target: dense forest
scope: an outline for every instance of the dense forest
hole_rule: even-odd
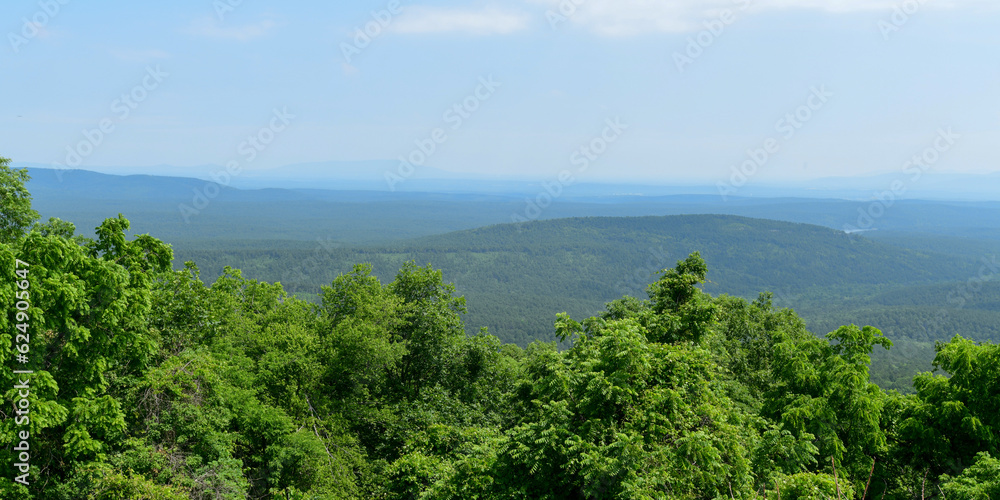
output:
[[[752,300],[703,290],[710,264],[696,250],[653,276],[641,297],[621,296],[591,318],[558,315],[551,330],[560,343],[505,344],[485,330],[469,336],[462,321],[467,304],[438,268],[404,261],[390,281],[377,278],[365,263],[330,280],[315,303],[292,297],[280,284],[249,279],[230,267],[208,285],[193,262],[174,270],[172,247],[149,235],[129,237],[127,218],[107,218],[89,238],[61,219],[38,222],[23,170],[11,170],[0,160],[0,301],[7,306],[0,318],[0,382],[7,400],[0,425],[3,499],[96,499],[717,499],[1000,499],[1000,346],[956,337],[935,345],[934,372],[916,375],[913,395],[882,390],[870,380],[871,355],[894,346],[876,327],[845,325],[817,338],[792,309],[776,307],[767,292]]]
[[[350,271],[355,262],[370,262],[377,276],[389,280],[404,261],[430,262],[450,275],[458,288],[469,295],[471,323],[497,328],[500,338],[524,346],[536,338],[551,337],[551,316],[562,307],[592,314],[608,301],[625,294],[641,294],[657,270],[696,250],[716,265],[706,291],[750,297],[763,290],[775,291],[784,305],[793,305],[788,296],[802,296],[796,304],[843,302],[846,308],[939,304],[948,285],[940,285],[937,290],[915,289],[923,285],[961,280],[976,273],[975,261],[939,254],[912,251],[817,226],[722,215],[685,215],[679,216],[624,218],[602,217],[563,219],[499,225],[404,241],[391,245],[355,247],[291,241],[181,241],[177,247],[178,264],[194,259],[211,279],[229,264],[258,279],[281,282],[287,291],[298,294],[314,293],[339,274]],[[940,332],[919,329],[922,338],[934,338]],[[996,295],[984,293],[974,298],[995,300]],[[893,316],[903,321],[911,317],[909,311]],[[906,328],[907,334],[917,336],[917,328]],[[517,315],[502,315],[496,307]],[[966,309],[971,310],[980,304],[968,303]],[[985,323],[991,333],[994,322]]]
[[[190,260],[198,263],[205,281],[213,281],[227,265],[240,268],[246,277],[282,284],[286,292],[319,303],[319,289],[360,262],[372,264],[373,274],[389,282],[404,262],[434,263],[467,299],[466,332],[474,335],[483,325],[503,341],[525,347],[535,340],[556,340],[551,321],[561,311],[582,318],[599,313],[606,303],[624,295],[642,296],[658,270],[697,250],[713,267],[703,290],[714,295],[728,294],[752,300],[762,291],[772,291],[776,306],[796,308],[812,333],[823,334],[848,323],[874,325],[894,339],[898,349],[873,352],[872,379],[883,388],[911,392],[913,374],[931,369],[935,341],[946,340],[959,332],[978,340],[1000,341],[1000,284],[987,279],[971,288],[967,280],[984,267],[983,255],[997,255],[981,244],[972,255],[950,255],[925,249],[913,250],[819,226],[729,215],[676,215],[672,216],[571,218],[496,225],[374,246],[340,246],[322,242],[250,240],[234,241],[174,240],[175,266]]]

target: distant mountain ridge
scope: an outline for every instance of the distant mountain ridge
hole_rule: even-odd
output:
[[[1000,239],[1000,202],[943,202],[911,200],[884,202],[809,198],[728,197],[725,201],[717,195],[690,193],[657,196],[613,195],[623,186],[580,185],[565,189],[561,196],[548,198],[544,209],[534,204],[544,192],[540,186],[521,185],[518,190],[489,192],[459,191],[447,192],[325,189],[236,189],[200,179],[145,175],[118,176],[85,171],[32,168],[28,187],[41,214],[71,219],[84,232],[90,231],[105,218],[122,213],[129,217],[135,231],[153,233],[170,240],[195,238],[313,240],[320,236],[346,244],[397,240],[526,219],[535,220],[590,216],[638,216],[719,213],[821,225],[840,230],[851,228],[880,229],[866,234],[879,235],[886,231],[932,233],[950,236]]]
[[[428,166],[401,167],[399,160],[366,160],[362,161],[336,161],[301,163],[266,169],[243,168],[234,176],[222,165],[206,165],[183,167],[160,165],[141,167],[87,167],[80,170],[119,176],[141,175],[188,178],[211,182],[222,179],[225,186],[242,189],[262,189],[266,188],[426,192],[515,193],[534,195],[544,191],[543,183],[556,184],[559,169],[553,169],[549,175],[528,176],[494,175],[450,171]],[[563,196],[605,196],[631,194],[638,196],[654,196],[688,194],[718,195],[723,192],[736,197],[780,197],[835,198],[859,201],[886,199],[920,199],[941,200],[1000,201],[1000,172],[984,174],[957,174],[925,172],[918,178],[904,172],[858,177],[834,177],[786,182],[754,182],[752,178],[742,187],[721,189],[717,184],[661,181],[644,183],[586,179],[560,185]],[[13,162],[14,168],[52,169],[51,165],[33,163]]]

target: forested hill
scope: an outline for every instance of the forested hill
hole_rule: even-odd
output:
[[[592,255],[618,267],[608,277],[619,276],[619,281],[647,268],[651,257],[660,259],[654,271],[667,267],[694,251],[699,251],[716,269],[705,290],[739,294],[754,294],[765,289],[794,288],[822,285],[886,284],[942,281],[967,277],[972,267],[960,259],[902,249],[820,226],[727,215],[681,215],[653,217],[595,217],[537,221],[529,223],[499,225],[418,239],[401,246],[412,252],[467,252],[484,253],[520,251],[548,260],[561,258],[574,261],[572,254],[583,256]],[[652,275],[643,275],[630,282],[644,287]]]
[[[645,298],[645,286],[655,279],[656,272],[672,265],[691,252],[699,250],[712,269],[705,290],[713,294],[726,293],[754,298],[761,291],[773,291],[780,306],[795,306],[794,298],[810,290],[873,287],[963,280],[974,272],[973,262],[940,255],[910,251],[824,227],[725,215],[687,215],[650,217],[596,217],[549,220],[499,225],[416,239],[389,246],[356,248],[329,248],[297,242],[248,242],[237,248],[233,246],[211,248],[197,243],[175,242],[176,262],[194,260],[210,280],[228,264],[257,279],[280,282],[292,293],[314,293],[359,262],[371,262],[376,275],[389,280],[404,261],[413,260],[420,264],[434,263],[468,300],[466,324],[471,332],[484,325],[503,340],[524,345],[537,338],[551,339],[554,314],[565,311],[577,316],[594,314],[604,303],[627,294]]]

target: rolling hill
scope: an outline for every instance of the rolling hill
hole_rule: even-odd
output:
[[[643,297],[645,286],[656,278],[654,273],[699,250],[709,265],[708,293],[753,297],[764,291],[774,291],[781,306],[798,306],[796,298],[811,297],[813,302],[836,296],[838,302],[910,286],[961,281],[976,272],[975,263],[969,259],[905,249],[818,226],[724,215],[690,215],[628,218],[599,217],[563,219],[497,225],[410,240],[391,245],[367,247],[325,247],[294,242],[245,242],[236,248],[177,241],[177,260],[194,260],[208,277],[218,274],[226,264],[241,268],[252,278],[281,282],[291,292],[310,294],[359,262],[371,262],[376,274],[388,281],[405,260],[434,265],[467,297],[469,309],[466,323],[473,332],[483,325],[504,340],[525,344],[536,338],[550,339],[553,315],[564,310],[578,316],[593,314],[607,302],[626,294]]]

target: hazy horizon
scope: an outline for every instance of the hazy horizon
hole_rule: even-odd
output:
[[[143,167],[94,167],[71,169],[52,168],[48,165],[12,161],[13,168],[27,168],[30,172],[52,172],[51,179],[42,182],[63,185],[69,172],[78,171],[125,178],[144,176],[195,180],[203,185],[194,193],[216,192],[217,187],[251,191],[265,189],[384,192],[389,195],[401,192],[435,194],[473,194],[563,198],[592,199],[602,197],[625,200],[631,197],[654,197],[688,195],[711,198],[722,203],[738,198],[788,198],[869,201],[888,207],[899,200],[953,202],[995,202],[1000,191],[1000,172],[988,174],[949,174],[923,173],[915,178],[905,172],[891,173],[862,177],[831,177],[818,180],[748,183],[738,188],[731,184],[662,180],[655,182],[572,179],[562,182],[542,177],[520,176],[494,177],[459,173],[426,167],[408,178],[385,179],[394,162],[373,160],[361,162],[321,162],[291,165],[263,170],[242,170],[231,176],[221,164],[184,167],[165,165]],[[136,181],[142,186],[147,181]]]
[[[14,77],[0,83],[8,100],[0,129],[7,140],[3,154],[18,163],[78,168],[237,165],[246,172],[312,162],[383,161],[396,163],[383,174],[407,179],[431,168],[467,176],[555,179],[569,171],[577,182],[646,181],[729,186],[735,192],[747,185],[894,174],[917,180],[917,173],[997,173],[1000,153],[991,146],[1000,138],[1000,68],[982,63],[998,45],[997,5],[979,1],[821,2],[747,1],[525,0],[513,2],[369,2],[358,5],[260,5],[238,1],[196,2],[129,6],[130,22],[108,22],[120,13],[108,5],[20,2],[0,7],[8,22],[8,43],[0,59]]]

